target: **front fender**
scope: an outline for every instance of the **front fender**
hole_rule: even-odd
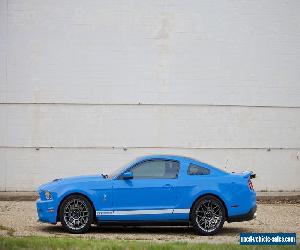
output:
[[[91,205],[94,205],[96,201],[96,199],[97,193],[95,191],[91,190],[87,191],[82,189],[75,188],[77,189],[67,189],[63,190],[58,194],[57,195],[58,199],[58,203],[61,204],[62,201],[67,197],[71,195],[76,194],[82,195],[86,197],[94,204]]]

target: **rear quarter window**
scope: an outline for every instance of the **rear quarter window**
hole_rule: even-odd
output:
[[[188,172],[187,170],[188,175],[209,175],[210,173],[210,169],[199,166],[195,164],[190,164],[188,168]]]

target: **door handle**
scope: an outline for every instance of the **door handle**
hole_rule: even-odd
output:
[[[163,185],[163,188],[172,188],[172,185],[170,184],[167,184]]]

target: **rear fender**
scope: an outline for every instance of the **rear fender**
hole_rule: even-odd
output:
[[[213,196],[219,199],[222,203],[225,209],[225,215],[227,220],[228,215],[228,211],[226,202],[225,198],[222,194],[211,190],[209,192],[208,190],[203,192],[202,192],[198,194],[198,195],[194,197],[194,200],[192,204],[191,205],[191,209],[190,213],[191,212],[193,207],[197,201],[201,198],[205,196],[209,196],[207,195]]]
[[[211,195],[217,197],[224,205],[227,212],[227,208],[228,204],[226,197],[225,199],[225,194],[222,194],[222,193],[215,190],[203,190],[203,191],[196,193],[193,195],[192,202],[190,205],[190,208],[192,208],[192,207],[198,199],[206,195]]]

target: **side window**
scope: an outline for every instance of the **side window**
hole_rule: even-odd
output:
[[[178,173],[179,169],[179,163],[175,161],[167,160],[150,160],[141,163],[131,169],[133,176],[134,179],[166,179],[164,178],[172,179],[177,178]]]
[[[208,175],[210,174],[210,170],[206,168],[193,164],[190,164],[188,168],[188,175]]]

